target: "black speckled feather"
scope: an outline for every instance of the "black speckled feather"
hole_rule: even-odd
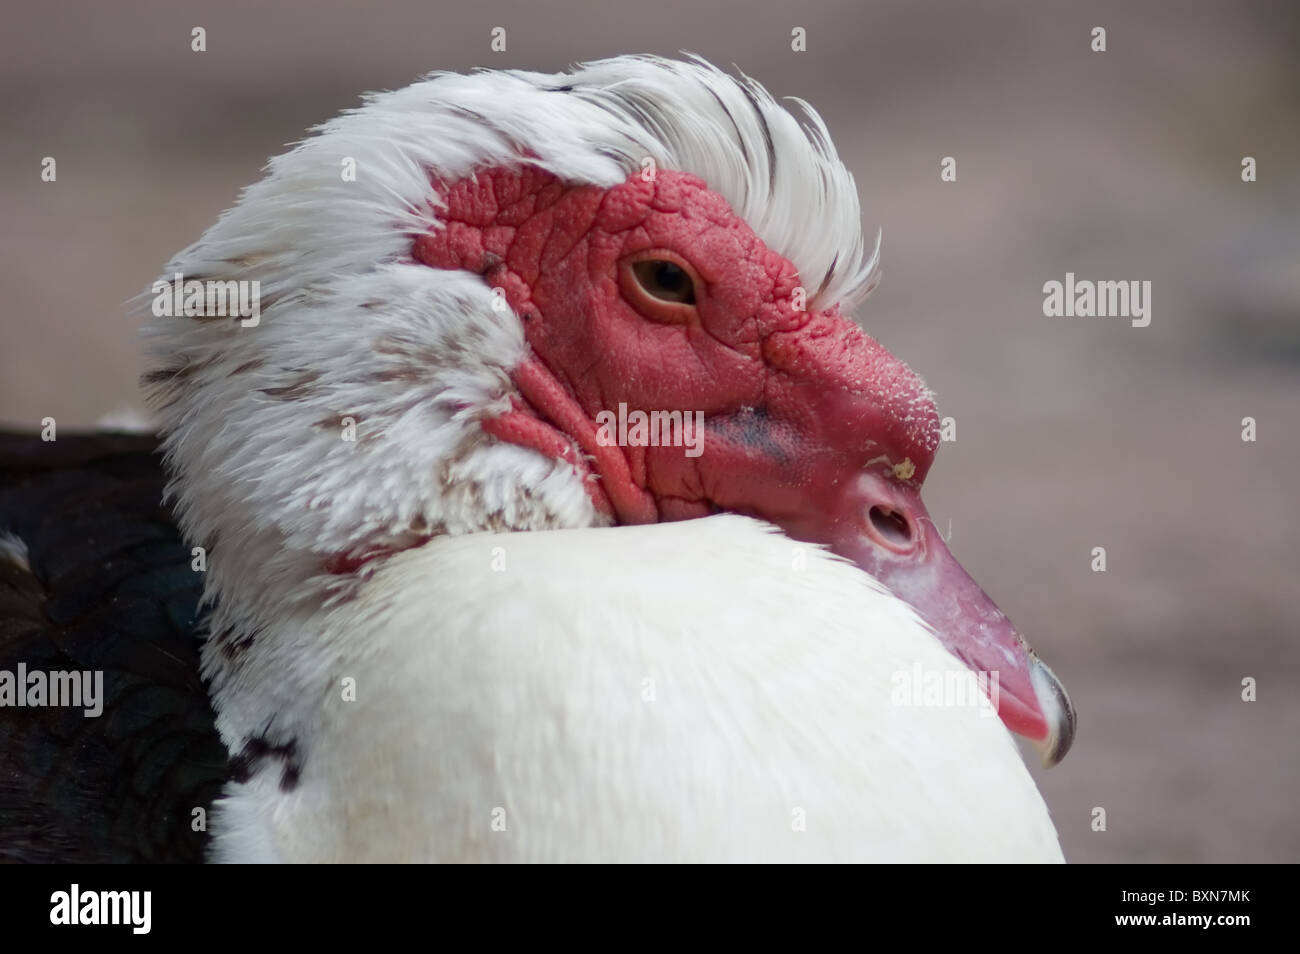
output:
[[[103,670],[103,714],[88,719],[81,708],[0,706],[0,860],[24,862],[197,862],[203,859],[208,834],[194,829],[195,808],[207,814],[229,773],[227,754],[216,733],[207,693],[200,679],[195,620],[203,583],[162,500],[164,478],[155,438],[120,435],[60,436],[56,442],[42,442],[38,437],[0,434],[0,532],[16,535],[27,546],[30,569],[0,555],[0,670],[16,673],[21,662],[29,672]]]

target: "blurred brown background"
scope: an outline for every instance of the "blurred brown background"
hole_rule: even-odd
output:
[[[758,5],[720,0],[635,2],[313,3],[117,2],[78,2],[7,10],[0,45],[0,274],[6,303],[0,357],[0,420],[31,430],[48,414],[66,428],[93,425],[104,413],[137,407],[138,347],[124,301],[145,288],[169,255],[198,236],[283,145],[372,89],[401,87],[428,70],[494,66],[558,70],[575,61],[628,52],[697,52],[722,65],[735,63],[778,94],[805,97],[822,113],[862,191],[865,227],[884,229],[884,282],[858,314],[865,327],[921,372],[958,423],[958,441],[943,446],[926,497],[941,527],[951,518],[954,550],[1065,680],[1082,718],[1075,750],[1061,767],[1039,776],[1071,861],[1300,861],[1300,826],[1295,817],[1300,761],[1300,651],[1296,650],[1297,488],[1300,434],[1300,7],[1286,3],[871,3],[825,0]],[[1044,319],[1042,285],[1070,271],[1080,278],[1152,281],[1153,323],[1144,329],[1120,319]],[[40,182],[41,157],[57,158],[58,183]],[[507,28],[508,52],[490,52],[490,28]],[[941,157],[957,158],[957,183],[939,181]],[[208,52],[190,52],[191,27],[206,27]],[[1091,547],[1107,547],[1108,572],[1091,572]],[[1258,159],[1258,182],[1240,181],[1242,156]],[[1258,443],[1241,442],[1242,417],[1258,419]],[[1091,52],[1090,29],[1106,27],[1108,52]],[[1244,676],[1258,678],[1258,702],[1240,701]],[[790,30],[807,29],[807,53],[790,52]],[[1090,831],[1091,810],[1106,808],[1107,831]]]

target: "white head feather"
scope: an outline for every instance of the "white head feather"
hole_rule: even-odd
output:
[[[613,187],[652,160],[660,168],[693,173],[722,195],[767,244],[796,265],[814,307],[851,306],[869,291],[877,258],[863,241],[856,188],[815,112],[805,106],[804,126],[749,79],[736,79],[703,62],[622,56],[552,75],[514,71],[435,75],[404,89],[372,96],[268,164],[267,171],[201,238],[170,261],[161,280],[258,280],[261,293],[261,324],[242,328],[236,320],[159,319],[146,329],[158,368],[147,377],[161,417],[181,524],[191,542],[211,548],[207,597],[217,599],[214,646],[245,638],[302,599],[317,602],[341,582],[320,573],[323,556],[376,547],[401,548],[428,534],[595,525],[602,522],[572,468],[522,448],[485,439],[479,422],[506,409],[513,389],[508,373],[526,353],[520,321],[508,308],[493,309],[490,291],[478,275],[430,268],[411,259],[413,239],[438,227],[441,200],[430,180],[454,181],[489,167],[528,163],[568,182]],[[210,649],[206,666],[219,677],[224,664]],[[348,418],[355,423],[355,442],[341,439]]]

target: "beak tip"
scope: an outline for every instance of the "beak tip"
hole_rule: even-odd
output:
[[[1076,711],[1063,685],[1048,666],[1035,656],[1032,656],[1031,679],[1037,697],[1049,727],[1048,735],[1034,744],[1040,755],[1044,768],[1050,768],[1060,763],[1071,748],[1077,725]]]

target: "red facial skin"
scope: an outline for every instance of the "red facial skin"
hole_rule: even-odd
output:
[[[732,511],[768,519],[796,539],[828,544],[905,598],[969,667],[1000,673],[1002,717],[1010,728],[1044,744],[1049,762],[1063,756],[1072,728],[1034,686],[1035,661],[1008,621],[953,561],[920,502],[919,490],[938,445],[938,415],[920,378],[835,309],[811,313],[802,306],[817,290],[803,290],[795,266],[764,244],[721,196],[689,174],[661,170],[650,182],[637,175],[611,189],[567,184],[532,168],[497,168],[458,182],[436,184],[447,204],[441,229],[416,238],[413,256],[429,266],[478,272],[489,286],[500,287],[523,323],[532,354],[512,373],[523,402],[486,426],[498,438],[529,446],[599,476],[589,483],[596,506],[621,523],[646,523]],[[622,404],[633,410],[704,412],[703,454],[691,458],[679,447],[604,446],[597,438],[596,415]],[[666,302],[645,293],[631,267],[644,260],[672,261],[692,278],[695,302]]]

